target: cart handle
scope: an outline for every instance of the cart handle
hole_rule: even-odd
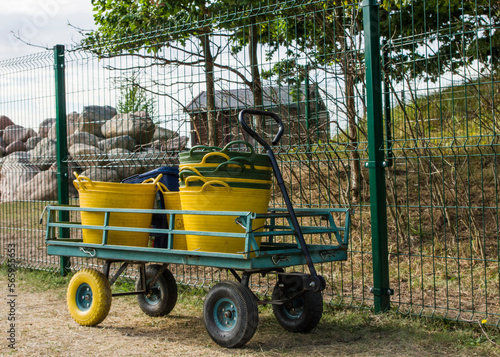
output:
[[[266,149],[270,147],[270,145],[254,131],[249,127],[245,121],[245,114],[253,115],[266,116],[270,117],[275,120],[279,127],[278,133],[277,133],[272,142],[272,145],[277,145],[281,138],[284,132],[284,127],[282,122],[280,118],[277,114],[267,111],[252,109],[243,109],[239,114],[239,121],[245,131],[258,142]]]

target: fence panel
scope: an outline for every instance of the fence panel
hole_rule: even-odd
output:
[[[52,134],[50,130],[55,120],[55,106],[53,55],[51,51],[0,62],[0,111],[1,115],[0,120],[0,228],[1,232],[0,247],[0,262],[5,262],[7,258],[7,247],[13,247],[20,267],[52,270],[57,269],[58,259],[47,256],[44,241],[44,227],[39,224],[39,218],[47,202],[57,199],[57,179],[54,164],[56,160],[56,150],[50,139]]]
[[[393,302],[401,312],[429,316],[438,316],[461,320],[477,320],[489,316],[489,323],[498,324],[500,313],[498,302],[499,234],[498,173],[498,72],[495,56],[498,46],[498,16],[492,12],[489,1],[453,3],[424,1],[405,7],[392,6],[392,13],[383,20],[391,34],[384,46],[385,62],[387,115],[391,136],[388,145],[394,156],[394,165],[387,173],[387,187],[390,222],[390,262],[393,267],[392,284],[396,291]]]

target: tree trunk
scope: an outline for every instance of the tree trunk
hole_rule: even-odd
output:
[[[211,51],[209,33],[199,36],[204,55],[204,59],[206,84],[207,106],[207,138],[209,146],[217,146],[217,128],[215,106],[215,96],[214,73],[214,60]]]
[[[352,195],[353,203],[359,203],[361,188],[361,181],[360,158],[357,151],[358,143],[358,133],[356,119],[355,96],[353,72],[351,74],[350,66],[346,66],[345,75],[345,83],[346,101],[348,121],[349,144],[350,160],[350,184]]]
[[[249,58],[251,69],[252,82],[251,87],[254,99],[254,108],[257,109],[263,110],[263,93],[258,61],[257,54],[258,43],[259,35],[257,30],[257,26],[255,23],[255,19],[252,18],[250,29],[249,44]],[[264,124],[262,116],[254,116],[255,124],[255,130],[259,135],[263,135]]]

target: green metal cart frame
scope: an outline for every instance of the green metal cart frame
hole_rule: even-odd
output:
[[[213,267],[230,270],[237,281],[226,281],[218,283],[208,293],[204,303],[204,320],[209,335],[220,345],[226,347],[240,347],[250,340],[255,332],[258,322],[258,312],[257,305],[272,304],[274,314],[285,329],[295,332],[308,332],[318,324],[322,314],[322,291],[325,287],[324,279],[311,269],[312,273],[286,273],[284,268],[302,265],[308,265],[347,260],[351,210],[336,208],[314,209],[295,209],[295,219],[320,219],[324,226],[300,226],[303,235],[321,235],[323,244],[300,244],[290,213],[285,209],[271,209],[265,214],[245,212],[191,211],[152,209],[85,208],[67,205],[50,205],[45,208],[46,220],[46,241],[48,254],[66,257],[89,257],[104,260],[104,273],[89,269],[83,269],[73,276],[68,288],[68,307],[73,318],[82,325],[95,325],[103,321],[109,312],[112,296],[127,295],[137,295],[141,309],[150,316],[162,316],[168,314],[175,305],[177,297],[176,282],[168,268],[168,264],[177,264]],[[244,233],[203,232],[171,229],[118,227],[109,225],[112,213],[137,213],[168,214],[170,218],[169,227],[174,227],[175,215],[202,215],[237,216],[236,222],[245,229]],[[235,254],[172,249],[174,234],[191,234],[211,236],[224,236],[245,239],[245,251]],[[106,244],[109,231],[147,232],[151,234],[162,233],[168,235],[167,248],[122,246]],[[252,274],[277,274],[277,282],[271,299],[260,300],[249,290],[249,280]],[[134,292],[112,294],[110,287],[130,263],[139,265],[140,274]],[[104,212],[104,225],[84,225],[79,222],[63,221],[57,217],[69,217],[70,212]],[[76,229],[91,229],[102,230],[102,244],[86,244],[83,240],[69,237],[69,232]],[[263,230],[252,230],[252,221],[263,218],[267,220]],[[117,272],[110,278],[110,265],[117,262],[122,263]],[[337,226],[333,214],[344,216],[344,226]],[[295,243],[279,242],[281,237],[295,237]],[[257,245],[256,237],[262,237],[261,246]]]

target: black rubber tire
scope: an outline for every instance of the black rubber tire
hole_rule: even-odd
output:
[[[307,291],[306,292],[284,305],[273,305],[273,312],[279,323],[285,330],[292,332],[307,333],[317,326],[322,317],[323,307],[323,300],[321,292]],[[276,284],[273,291],[272,300],[278,300],[283,298],[281,289],[280,289],[278,284]],[[285,292],[285,296],[293,296],[297,291],[290,290]]]
[[[177,301],[177,286],[176,281],[171,272],[167,268],[157,279],[150,293],[137,295],[137,300],[142,311],[149,316],[164,316],[170,313],[175,306]],[[145,270],[146,278],[146,282],[149,283],[157,274],[161,268],[161,265],[148,265]],[[140,275],[136,282],[136,290],[140,290],[142,286]]]
[[[239,283],[231,281],[226,281],[217,284],[210,290],[205,299],[204,304],[204,320],[206,329],[211,338],[218,344],[223,347],[230,348],[235,348],[243,346],[253,337],[258,325],[258,309],[256,300],[249,288]]]

